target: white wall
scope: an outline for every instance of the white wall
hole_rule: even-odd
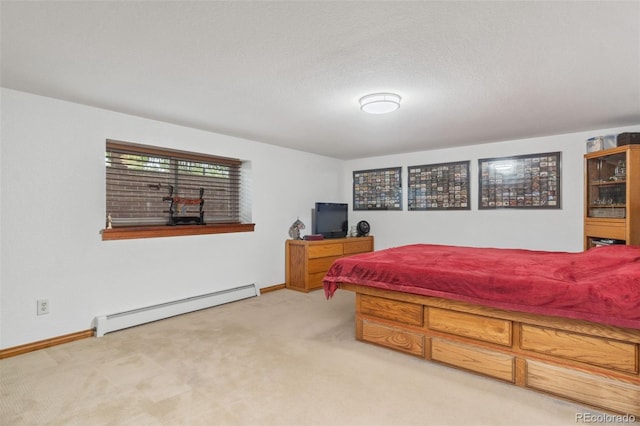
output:
[[[0,201],[2,208],[0,219],[0,349],[89,329],[95,316],[206,293],[255,282],[260,288],[284,283],[284,243],[289,227],[298,216],[311,228],[310,210],[316,200],[334,198],[341,190],[342,161],[260,143],[154,121],[1,88],[2,141]],[[113,241],[102,241],[99,233],[105,222],[105,189],[104,152],[106,138],[251,160],[253,183],[253,221],[256,225],[254,233],[244,233]],[[36,317],[36,299],[49,299],[50,313]]]
[[[360,220],[367,220],[371,226],[371,234],[375,236],[375,248],[380,249],[414,243],[426,243],[513,248],[559,251],[581,251],[583,247],[583,156],[586,152],[586,139],[593,136],[620,133],[626,131],[640,132],[640,126],[596,130],[588,132],[568,134],[473,146],[353,160],[345,162],[343,172],[343,194],[352,206],[352,171],[402,166],[404,211],[350,211],[349,224],[354,225]],[[545,210],[521,209],[478,210],[478,159],[561,151],[561,186],[562,208]],[[407,166],[470,160],[471,168],[470,182],[472,207],[470,211],[407,211]]]
[[[289,226],[298,217],[308,225],[305,233],[311,233],[311,209],[316,201],[352,202],[352,171],[402,165],[406,189],[406,166],[465,160],[471,160],[472,211],[407,212],[405,190],[404,211],[370,212],[350,212],[351,225],[362,219],[370,221],[377,249],[417,242],[577,251],[582,249],[582,161],[586,138],[594,135],[640,130],[639,126],[434,151],[343,161],[203,131],[178,126],[0,88],[1,103],[0,206],[0,346],[2,349],[91,328],[93,317],[255,282],[260,288],[284,283],[284,244]],[[252,161],[254,233],[241,233],[101,242],[99,231],[104,227],[105,203],[104,146],[107,138],[238,158]],[[511,210],[477,211],[477,159],[562,150],[562,186],[563,206],[562,210]],[[49,298],[50,314],[36,317],[36,299]]]

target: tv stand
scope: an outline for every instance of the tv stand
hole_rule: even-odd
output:
[[[306,292],[322,288],[322,280],[333,261],[339,258],[360,253],[370,252],[374,250],[374,240],[372,236],[362,237],[340,238],[319,240],[315,241],[309,240],[287,240],[285,248],[285,288]]]

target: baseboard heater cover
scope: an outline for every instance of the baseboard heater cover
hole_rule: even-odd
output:
[[[247,285],[183,299],[169,302],[109,315],[96,316],[94,320],[95,333],[96,337],[101,337],[107,333],[187,313],[260,295],[255,283]]]

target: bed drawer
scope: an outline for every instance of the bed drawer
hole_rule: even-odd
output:
[[[506,354],[494,352],[458,342],[454,342],[439,338],[431,338],[431,359],[444,363],[469,370],[503,380],[510,382],[514,382],[514,357]]]
[[[362,320],[362,339],[366,341],[421,357],[424,357],[425,338],[422,334],[399,329],[394,327],[366,320]]]
[[[308,259],[317,258],[331,256],[339,256],[343,255],[343,243],[336,243],[334,244],[326,244],[312,245],[308,247]]]
[[[512,338],[512,325],[511,321],[493,318],[472,314],[430,307],[427,314],[427,323],[429,329],[496,344],[507,346],[511,346]]]
[[[624,413],[640,416],[640,386],[613,380],[606,377],[577,371],[529,360],[526,369],[526,386],[531,388],[566,397],[585,403]]]
[[[365,295],[360,295],[359,304],[359,313],[410,325],[422,326],[423,322],[423,306],[418,304]]]
[[[521,328],[521,341],[520,345],[522,349],[529,350],[554,356],[618,370],[627,372],[638,373],[638,367],[636,363],[637,355],[637,345],[629,343],[548,328],[523,324]]]

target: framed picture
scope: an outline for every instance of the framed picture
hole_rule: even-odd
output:
[[[408,210],[412,211],[423,210],[470,210],[470,161],[455,162],[415,166],[408,166]]]
[[[560,190],[561,170],[561,152],[556,152],[509,157],[482,159],[478,160],[479,164],[479,209],[518,208],[530,208],[557,209],[561,208],[561,194]]]
[[[402,188],[401,167],[356,171],[353,172],[353,210],[402,210]]]

